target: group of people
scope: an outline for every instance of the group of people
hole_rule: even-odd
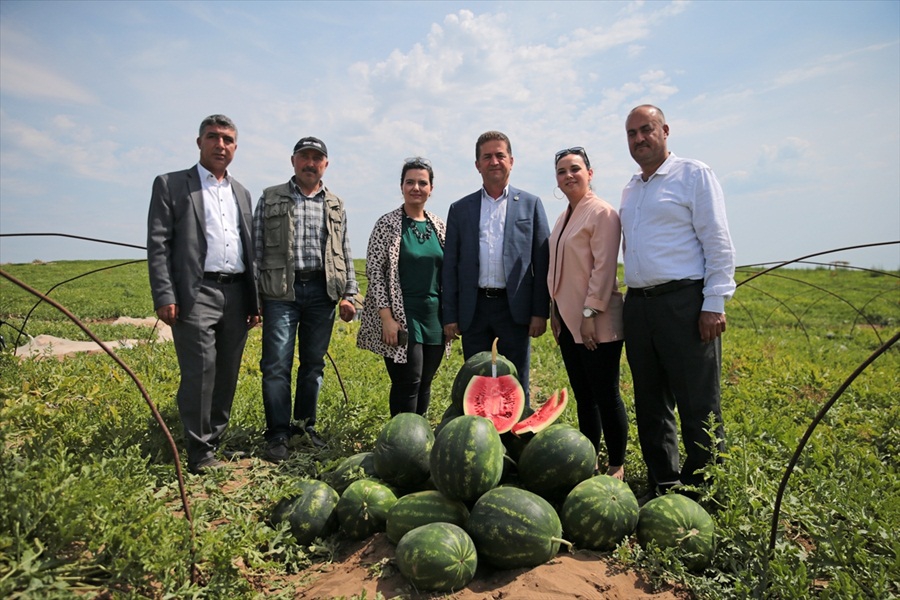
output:
[[[667,148],[669,127],[660,108],[643,104],[630,111],[625,124],[629,150],[640,169],[623,190],[619,212],[591,191],[593,170],[584,147],[561,149],[554,157],[557,186],[568,202],[551,231],[540,197],[509,185],[514,161],[510,139],[499,131],[484,132],[475,144],[475,165],[483,180],[481,189],[451,204],[446,222],[424,207],[434,188],[434,168],[426,157],[409,157],[401,168],[402,206],[378,218],[369,239],[365,262],[369,282],[356,345],[383,356],[390,382],[389,413],[427,413],[433,377],[453,341],[461,337],[464,359],[489,348],[496,337],[499,351],[515,365],[528,399],[531,340],[550,330],[559,346],[576,403],[579,428],[598,450],[605,442],[608,474],[623,479],[629,425],[619,390],[619,366],[623,344],[633,377],[636,421],[652,497],[681,484],[701,485],[703,468],[724,445],[720,400],[721,337],[726,325],[724,305],[734,292],[734,250],[726,222],[723,191],[711,169],[702,162],[675,156]],[[247,329],[263,321],[262,373],[268,459],[277,462],[288,458],[290,436],[305,435],[316,445],[324,444],[315,429],[316,407],[336,307],[345,322],[354,318],[357,285],[349,247],[344,203],[321,183],[329,158],[324,142],[309,136],[298,141],[291,158],[295,174],[288,183],[265,189],[251,218],[249,193],[226,173],[237,144],[237,129],[227,117],[213,114],[200,125],[198,166],[158,177],[154,183],[148,231],[149,271],[157,315],[171,325],[182,376],[177,401],[186,436],[189,468],[197,473],[221,464],[214,454],[227,424]],[[298,381],[292,403],[291,379],[295,339],[299,341]],[[620,245],[624,255],[626,296],[619,291],[617,261]],[[675,411],[680,417],[685,459],[680,458]]]

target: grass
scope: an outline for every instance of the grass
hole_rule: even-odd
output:
[[[194,540],[182,514],[170,449],[132,381],[108,357],[92,354],[57,360],[17,360],[8,347],[0,357],[0,597],[70,598],[77,594],[119,597],[217,598],[294,597],[297,582],[285,578],[316,562],[334,558],[337,538],[301,548],[284,529],[266,525],[267,510],[301,477],[317,477],[347,455],[370,449],[388,414],[388,381],[381,358],[354,347],[358,324],[336,322],[330,352],[337,369],[328,368],[321,398],[319,427],[332,442],[324,452],[293,452],[291,459],[277,469],[254,457],[244,468],[186,480],[194,524]],[[611,555],[625,565],[647,571],[656,581],[680,581],[698,598],[892,598],[900,594],[900,482],[897,457],[900,450],[900,359],[896,346],[873,363],[846,391],[815,430],[788,483],[781,510],[776,550],[769,556],[768,543],[776,492],[789,460],[816,413],[860,363],[900,329],[899,275],[824,269],[778,270],[741,286],[730,304],[723,363],[723,409],[727,433],[725,461],[708,469],[713,483],[705,504],[715,507],[718,547],[712,567],[700,574],[687,573],[673,557],[626,542]],[[105,270],[58,287],[50,294],[107,339],[137,337],[134,331],[107,324],[117,316],[147,317],[153,314],[144,263]],[[148,344],[118,352],[139,377],[178,441],[181,433],[173,398],[179,379],[172,344]],[[264,424],[260,385],[260,329],[248,339],[227,443],[260,451]],[[18,329],[84,340],[82,332],[46,304],[31,310],[37,300],[0,278],[0,332],[11,346]],[[42,292],[79,274],[125,261],[76,261],[0,267]],[[568,382],[552,336],[535,339],[532,364],[532,397],[541,400]],[[622,389],[631,425],[626,481],[640,494],[646,478],[634,427],[631,375],[623,359]],[[463,361],[459,344],[437,373],[429,419],[436,424],[448,402],[453,378]],[[190,564],[199,565],[199,582],[191,583]],[[562,419],[575,424],[574,406],[568,407]],[[760,269],[745,269],[737,276],[740,282]]]

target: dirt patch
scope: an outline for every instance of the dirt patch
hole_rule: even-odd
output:
[[[62,358],[79,353],[98,353],[104,350],[96,343],[92,341],[75,341],[42,334],[28,340],[29,342],[17,348],[16,354],[20,359],[49,357]],[[156,328],[155,341],[172,341],[171,327],[154,318],[139,318],[121,317],[109,323],[113,325],[129,325]],[[141,343],[147,343],[147,339],[128,339],[103,342],[112,349],[129,348]]]
[[[385,599],[398,598],[417,600],[444,598],[456,600],[558,600],[568,599],[641,600],[685,600],[691,595],[670,585],[663,585],[659,591],[644,577],[633,571],[625,570],[597,553],[582,551],[571,553],[563,551],[548,563],[534,568],[496,571],[480,565],[475,578],[466,588],[451,594],[418,593],[393,565],[394,547],[382,532],[362,542],[345,543],[333,563],[316,565],[297,575],[281,581],[294,587],[298,599],[319,600],[357,596],[365,592],[367,598],[374,598],[379,591]]]

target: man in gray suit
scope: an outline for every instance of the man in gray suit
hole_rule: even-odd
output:
[[[189,470],[197,474],[223,465],[214,454],[228,423],[247,331],[259,322],[252,239],[251,196],[227,171],[237,146],[237,131],[233,122],[225,115],[211,115],[201,122],[197,143],[200,153],[199,163],[189,169],[157,176],[153,184],[148,221],[148,268],[154,307],[159,318],[171,327],[181,374],[177,403],[185,435]]]
[[[547,278],[549,263],[549,225],[540,198],[508,185],[514,160],[508,136],[498,131],[490,131],[481,135],[476,142],[476,168],[482,176],[483,188],[451,204],[448,215],[442,278],[442,314],[445,336],[452,340],[462,335],[463,352],[466,359],[481,351],[490,350],[494,337],[499,338],[498,351],[516,366],[525,394],[529,397],[530,337],[538,337],[545,332],[550,306]]]

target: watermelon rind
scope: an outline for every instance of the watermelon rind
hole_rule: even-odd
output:
[[[561,543],[571,546],[569,542],[562,539],[562,526],[557,513],[547,501],[532,492],[514,487],[498,487],[487,492],[479,498],[472,508],[465,528],[474,542],[480,560],[500,569],[528,568],[544,564],[556,555]]]
[[[538,410],[526,418],[522,419],[511,427],[510,431],[517,436],[540,432],[552,425],[563,413],[567,404],[567,388],[563,389],[553,393],[549,399],[542,404]]]
[[[638,522],[639,508],[635,495],[624,481],[607,475],[598,475],[579,483],[567,496],[559,513],[565,537],[580,549],[607,551],[613,549],[634,532]]]
[[[325,538],[337,530],[337,515],[335,510],[339,500],[339,494],[325,482],[314,480],[302,480],[293,484],[296,491],[294,495],[280,500],[273,509],[269,520],[271,524],[276,526],[286,520],[290,525],[290,530],[297,543],[303,545],[308,544],[317,538]]]
[[[482,417],[471,415],[463,415],[452,420],[441,430],[434,443],[430,458],[431,478],[436,488],[450,499],[471,502],[476,500],[485,492],[495,487],[502,477],[504,449],[499,434],[491,421]]]
[[[525,393],[517,378],[511,375],[506,375],[495,377],[477,375],[471,378],[465,390],[463,404],[464,414],[482,416],[492,421],[499,434],[503,434],[511,430],[520,420],[526,404]]]
[[[323,475],[323,478],[340,496],[352,482],[360,479],[377,477],[374,465],[374,452],[363,452],[352,455],[343,459],[334,470],[328,472]]]
[[[429,591],[452,592],[465,587],[474,577],[477,566],[477,553],[474,543],[468,534],[459,526],[451,523],[437,522],[417,527],[406,533],[398,542],[395,553],[395,560],[400,573],[420,591]]]
[[[715,550],[715,526],[712,518],[706,510],[695,501],[683,495],[675,493],[669,493],[651,500],[640,509],[637,531],[637,539],[642,548],[647,549],[652,543],[661,548],[674,548],[678,556],[689,571],[701,571],[711,563]]]
[[[349,538],[360,540],[385,530],[387,515],[390,509],[397,502],[397,497],[389,487],[379,482],[373,480],[363,479],[351,483],[341,496],[336,508],[341,531]]]
[[[469,512],[467,507],[461,501],[449,499],[437,490],[427,490],[409,494],[399,498],[393,507],[389,510],[386,523],[386,533],[390,543],[397,544],[404,534],[420,526],[436,522],[452,523],[461,527],[465,525]]]
[[[577,485],[593,475],[597,456],[592,442],[578,430],[567,424],[555,424],[536,434],[523,449],[518,461],[518,472],[519,478],[524,487],[552,502],[562,502],[571,490]]]
[[[492,376],[492,351],[484,351],[475,354],[468,358],[457,373],[451,388],[451,405],[462,411],[465,391],[471,378],[477,375],[486,376]],[[496,376],[511,374],[518,379],[518,373],[514,364],[498,353],[496,365]]]
[[[399,413],[389,420],[383,427],[376,441],[374,451],[374,466],[378,477],[391,484],[404,489],[414,488],[428,480],[430,473],[429,457],[434,441],[434,436],[429,422],[422,416],[415,413]]]

